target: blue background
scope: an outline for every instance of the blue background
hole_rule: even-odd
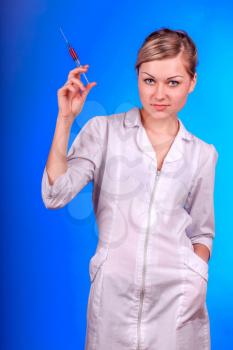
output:
[[[69,70],[74,68],[74,64],[67,51],[59,30],[60,25],[78,53],[82,64],[90,64],[88,79],[97,83],[88,96],[83,111],[73,125],[70,144],[86,120],[95,115],[104,115],[126,110],[139,104],[136,75],[134,69],[137,51],[146,35],[162,26],[186,30],[196,43],[199,53],[198,82],[185,107],[179,114],[187,129],[204,140],[215,145],[219,155],[216,171],[215,199],[216,231],[212,258],[209,264],[209,280],[207,298],[211,327],[212,350],[229,349],[232,344],[233,325],[232,318],[233,305],[232,252],[232,200],[233,196],[232,175],[232,128],[233,124],[232,91],[233,76],[232,72],[233,52],[232,48],[233,26],[232,16],[233,8],[232,2],[222,1],[217,3],[200,0],[188,2],[176,1],[124,1],[114,4],[107,1],[46,1],[10,0],[1,5],[1,82],[2,164],[2,245],[2,309],[3,323],[1,341],[3,350],[63,350],[84,349],[87,300],[90,286],[88,269],[89,261],[95,251],[98,233],[91,203],[92,184],[88,184],[72,202],[60,210],[49,210],[44,207],[41,197],[41,178],[52,140],[57,114],[57,90],[65,83]]]

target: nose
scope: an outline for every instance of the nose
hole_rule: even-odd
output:
[[[166,94],[165,88],[163,84],[156,83],[156,84],[153,91],[154,100],[159,102],[160,101],[164,99],[165,98],[165,94]]]

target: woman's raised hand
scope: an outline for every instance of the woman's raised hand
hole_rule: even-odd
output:
[[[89,64],[84,66],[80,66],[74,69],[69,72],[67,82],[57,91],[58,101],[59,114],[59,118],[64,119],[65,122],[71,125],[76,117],[80,114],[87,96],[92,87],[96,85],[96,82],[88,83],[85,87],[80,78],[80,73],[85,72],[89,69]]]

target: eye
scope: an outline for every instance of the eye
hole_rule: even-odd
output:
[[[176,85],[170,85],[173,87],[177,86],[181,83],[180,82],[173,80],[172,80],[168,83],[176,83]]]
[[[143,80],[147,83],[146,84],[150,85],[152,84],[148,83],[150,81],[151,82],[155,81],[154,80],[150,78],[147,78]]]
[[[151,84],[155,81],[154,80],[150,78],[147,78],[143,80],[145,81],[147,85],[153,85]],[[169,83],[169,84],[172,83],[176,83],[171,85],[170,86],[174,87],[179,85],[181,83],[175,80],[171,80]]]

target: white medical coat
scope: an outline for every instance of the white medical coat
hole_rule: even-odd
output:
[[[215,235],[214,218],[214,186],[215,170],[218,154],[213,144],[209,144],[189,132],[179,118],[179,130],[164,160],[161,171],[157,170],[156,155],[142,124],[139,107],[135,107],[126,112],[105,116],[96,116],[90,119],[79,132],[67,154],[68,170],[58,177],[53,185],[49,184],[45,167],[42,180],[42,196],[45,206],[52,209],[63,207],[76,196],[87,183],[93,180],[93,205],[99,232],[98,245],[89,265],[91,286],[88,300],[86,338],[85,350],[210,350],[210,327],[206,301],[208,277],[208,264],[194,252],[192,243],[200,243],[206,245],[212,254],[212,242]]]

